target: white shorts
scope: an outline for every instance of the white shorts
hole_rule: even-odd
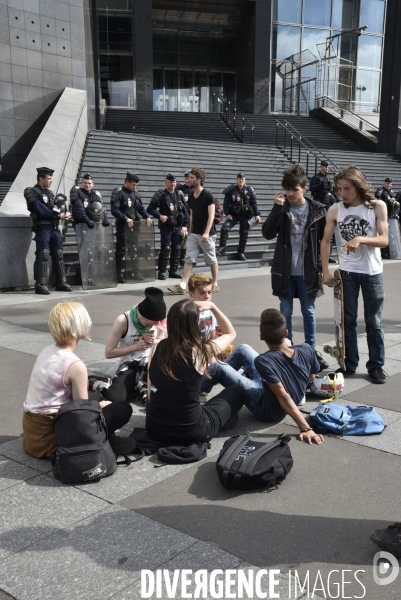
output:
[[[185,263],[190,264],[197,262],[198,255],[202,250],[204,257],[205,265],[210,266],[217,263],[215,245],[216,239],[216,235],[210,236],[207,242],[201,242],[202,235],[198,234],[190,233],[187,239],[187,246],[186,250]]]

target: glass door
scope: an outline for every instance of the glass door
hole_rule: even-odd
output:
[[[208,112],[208,96],[207,75],[207,71],[194,70],[194,112]]]
[[[178,69],[165,69],[165,110],[170,111],[178,111],[179,107],[178,100]]]
[[[210,71],[209,74],[209,112],[218,113],[222,112],[222,99],[223,95],[222,80],[222,73],[218,72]]]

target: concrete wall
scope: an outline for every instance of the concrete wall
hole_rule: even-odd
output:
[[[33,268],[35,244],[32,240],[31,221],[23,194],[23,189],[36,183],[36,167],[46,166],[55,170],[52,187],[53,193],[62,192],[68,196],[70,189],[75,183],[88,131],[87,102],[86,91],[66,88],[62,94],[46,124],[0,207],[0,289],[22,287],[33,284]]]
[[[2,176],[8,176],[10,181],[19,170],[30,151],[60,95],[66,86],[89,91],[94,89],[93,68],[89,59],[92,54],[90,30],[90,0],[0,0],[0,152]],[[88,93],[89,105],[94,105],[93,94]]]

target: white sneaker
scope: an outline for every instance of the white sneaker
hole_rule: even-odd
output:
[[[298,406],[306,405],[305,404],[306,400],[305,395],[299,403]]]

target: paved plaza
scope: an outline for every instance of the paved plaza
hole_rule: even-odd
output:
[[[276,569],[277,585],[269,588],[267,576],[262,578],[262,589],[251,597],[308,598],[315,589],[314,598],[360,598],[384,600],[400,598],[401,576],[388,586],[373,582],[373,559],[378,549],[368,540],[373,531],[401,519],[401,358],[400,261],[386,261],[384,270],[386,297],[383,321],[385,331],[387,384],[371,385],[366,372],[367,348],[361,304],[359,347],[361,355],[359,373],[346,381],[345,391],[337,403],[375,406],[388,426],[380,436],[346,437],[327,436],[322,446],[309,446],[298,441],[296,425],[288,418],[278,426],[257,422],[244,407],[237,428],[214,439],[206,460],[191,465],[158,467],[157,457],[147,457],[130,467],[120,466],[112,477],[86,485],[66,486],[54,479],[49,461],[34,459],[23,452],[21,441],[21,414],[32,367],[39,352],[52,342],[47,326],[48,311],[62,299],[83,301],[93,319],[92,341],[79,342],[77,353],[91,369],[111,373],[117,362],[104,359],[105,342],[115,317],[142,299],[146,284],[120,285],[113,290],[93,291],[74,290],[72,294],[53,292],[48,298],[29,292],[0,293],[0,507],[0,599],[35,600],[135,600],[145,597],[185,597],[181,584],[170,595],[166,586],[149,596],[141,585],[141,571],[170,574],[179,569],[214,571]],[[250,431],[254,439],[268,441],[285,431],[290,436],[294,467],[283,484],[270,493],[226,491],[220,483],[215,470],[216,457],[229,435]],[[235,344],[248,343],[260,352],[267,350],[258,333],[259,316],[264,308],[279,306],[278,299],[271,295],[270,268],[223,271],[219,280],[220,290],[212,299],[231,318],[238,334]],[[326,294],[316,301],[319,350],[333,339],[333,293],[326,288]],[[135,427],[144,427],[145,411],[137,402],[130,424],[121,433],[126,436]],[[294,317],[295,344],[303,341],[301,313],[296,301]],[[154,283],[164,290],[168,308],[180,298],[167,291],[170,281]],[[307,394],[306,411],[312,410],[318,403],[317,397]],[[296,575],[305,587],[296,593]],[[205,598],[222,597],[210,589]],[[192,579],[186,598],[197,586]],[[329,359],[332,369],[337,363]]]

